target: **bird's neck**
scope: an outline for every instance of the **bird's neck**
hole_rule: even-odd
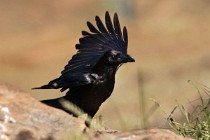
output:
[[[111,77],[114,78],[116,73],[117,69],[118,66],[112,66],[104,64],[99,64],[101,65],[96,65],[96,66],[93,71],[94,71],[94,73],[98,74],[100,76],[104,76],[105,75],[111,78]]]

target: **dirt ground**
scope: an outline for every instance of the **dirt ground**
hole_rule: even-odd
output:
[[[193,83],[197,86],[202,88],[202,84],[210,87],[210,38],[209,40],[210,32],[210,10],[208,1],[184,0],[170,1],[164,0],[160,1],[150,0],[130,0],[129,2],[125,0],[104,0],[102,1],[92,0],[87,1],[83,0],[77,1],[60,0],[62,1],[50,0],[33,0],[29,1],[25,0],[18,0],[16,1],[0,1],[0,67],[1,71],[0,76],[0,81],[12,84],[30,93],[38,99],[52,98],[64,95],[56,90],[41,90],[31,91],[31,88],[42,85],[59,76],[61,71],[71,57],[76,51],[74,47],[81,35],[81,30],[87,30],[86,23],[87,20],[94,23],[94,18],[97,14],[103,19],[105,11],[109,10],[112,16],[117,11],[121,22],[121,26],[125,25],[128,29],[129,41],[128,53],[136,59],[135,63],[125,65],[121,67],[116,76],[116,85],[112,96],[102,106],[96,117],[102,115],[103,124],[114,129],[126,130],[144,127],[167,127],[166,118],[175,105],[177,100],[181,103],[186,104],[197,99],[198,95]],[[156,101],[162,106],[156,109],[155,101]]]

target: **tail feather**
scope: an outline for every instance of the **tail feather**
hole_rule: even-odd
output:
[[[59,79],[55,79],[51,81],[47,84],[40,87],[31,88],[34,89],[56,89],[61,88],[58,83],[59,81]]]
[[[47,84],[48,85],[42,85],[44,86],[32,88],[33,89],[54,89],[56,88],[51,85]]]

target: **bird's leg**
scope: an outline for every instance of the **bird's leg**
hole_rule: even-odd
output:
[[[92,118],[91,119],[87,119],[85,122],[86,127],[88,127],[89,128],[91,124]]]
[[[92,120],[97,111],[98,110],[90,112],[89,111],[87,118],[85,122],[85,125],[88,127],[90,127]]]

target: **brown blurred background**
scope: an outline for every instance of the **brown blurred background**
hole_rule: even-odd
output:
[[[167,127],[166,119],[168,115],[173,108],[177,100],[183,104],[187,104],[189,100],[195,100],[198,96],[194,87],[186,81],[190,80],[210,86],[210,4],[208,0],[196,1],[198,0],[178,0],[174,1],[162,0],[80,0],[76,1],[62,0],[14,0],[6,1],[0,0],[0,7],[0,79],[1,82],[12,84],[32,94],[35,98],[40,99],[53,98],[65,94],[55,90],[39,90],[31,91],[31,88],[42,85],[59,76],[61,71],[71,57],[76,51],[74,47],[81,35],[81,30],[87,30],[86,21],[95,22],[94,17],[98,14],[103,20],[105,11],[109,10],[112,16],[117,11],[122,25],[126,25],[129,33],[129,45],[128,52],[136,59],[136,63],[127,64],[121,67],[116,76],[116,84],[115,89],[111,97],[102,106],[97,116],[101,115],[105,125],[114,129],[134,129],[142,127],[146,123],[147,127]],[[162,106],[156,110],[150,109],[155,105],[154,99]],[[143,98],[143,108],[141,98]],[[144,121],[143,116],[146,118]]]

